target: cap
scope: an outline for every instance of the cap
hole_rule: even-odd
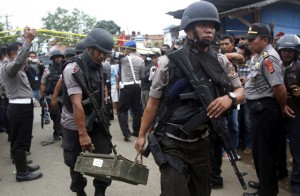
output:
[[[258,36],[270,36],[271,38],[271,32],[268,26],[261,23],[252,23],[250,27],[247,34],[246,34],[245,38],[249,40],[253,40],[254,39]]]
[[[127,42],[122,46],[127,47],[136,48],[136,41],[134,40],[132,40]]]

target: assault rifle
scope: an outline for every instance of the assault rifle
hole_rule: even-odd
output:
[[[181,49],[169,54],[168,55],[169,59],[177,66],[182,70],[185,76],[194,89],[195,91],[192,93],[190,93],[190,98],[194,98],[199,99],[203,107],[207,108],[212,101],[214,100],[208,87],[202,84],[198,79],[194,73],[193,68],[187,56],[184,51],[184,49]],[[223,146],[230,159],[231,164],[240,183],[243,189],[248,189],[243,178],[246,173],[240,173],[238,168],[236,164],[237,156],[236,152],[232,147],[227,125],[224,118],[219,117],[217,118],[210,118],[209,120],[212,126],[214,132],[221,138]],[[185,93],[181,96],[181,99],[186,99],[188,97]]]
[[[117,154],[116,150],[116,146],[113,146],[111,139],[112,137],[109,131],[110,121],[109,116],[107,113],[105,108],[99,106],[99,105],[93,92],[90,91],[87,86],[83,75],[81,71],[79,70],[71,75],[75,78],[82,90],[84,94],[85,94],[89,97],[87,99],[82,101],[83,106],[84,105],[89,105],[93,112],[87,117],[86,116],[86,121],[85,123],[88,130],[92,130],[93,123],[94,123],[97,118],[99,125],[104,131],[107,138],[110,142],[111,147],[115,155],[116,154]]]

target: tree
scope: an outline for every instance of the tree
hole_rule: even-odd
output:
[[[20,32],[15,32],[15,33],[7,31],[4,31],[5,25],[5,24],[0,22],[0,46],[6,46],[10,43],[16,40],[17,37],[20,36]]]
[[[116,34],[116,32],[120,31],[120,26],[117,25],[114,21],[110,20],[109,21],[101,20],[102,21],[98,21],[95,26],[95,28],[102,28],[108,31],[112,34]]]
[[[39,32],[39,39],[37,42],[40,49],[42,44],[43,43],[51,41],[56,42],[61,42],[66,43],[67,47],[71,46],[72,47],[80,40],[84,38],[83,36],[71,34],[63,33],[59,31],[67,32],[71,32],[77,34],[86,34],[92,29],[96,22],[96,18],[92,17],[77,9],[76,8],[71,11],[58,7],[53,14],[49,12],[46,17],[42,17],[43,29],[46,29],[58,31],[59,32],[48,31],[50,32]]]

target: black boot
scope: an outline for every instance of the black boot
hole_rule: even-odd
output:
[[[15,151],[14,150],[13,155],[15,161],[16,171],[17,169],[16,180],[18,182],[25,181],[29,181],[37,179],[42,177],[42,173],[35,174],[29,171],[28,172],[27,166],[26,155],[26,151]]]
[[[41,167],[38,165],[34,165],[30,166],[32,165],[27,165],[27,169],[29,172],[33,172],[39,169]]]
[[[105,193],[106,187],[105,187],[99,186],[101,187],[95,187],[95,192],[94,196],[105,196]]]
[[[76,192],[76,196],[87,196],[87,195],[83,189],[82,191],[80,191]]]

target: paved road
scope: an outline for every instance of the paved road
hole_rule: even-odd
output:
[[[41,146],[40,142],[46,140],[50,140],[52,135],[52,124],[46,125],[43,130],[40,127],[40,120],[39,116],[40,112],[40,108],[38,106],[35,110],[36,118],[34,122],[33,138],[32,143],[32,153],[28,158],[33,160],[35,164],[39,164],[41,167],[40,171],[45,175],[41,179],[29,182],[16,183],[14,173],[15,168],[9,157],[9,144],[7,141],[7,135],[4,133],[0,133],[0,196],[72,196],[76,195],[69,190],[70,180],[68,167],[64,165],[62,149],[60,146],[61,142],[56,143],[45,147]],[[147,186],[139,185],[137,186],[131,185],[121,182],[114,181],[107,191],[107,196],[158,196],[160,193],[160,177],[158,168],[155,164],[151,155],[148,159],[144,159],[144,163],[150,170]],[[230,164],[227,160],[223,162],[224,189],[212,191],[212,196],[242,196],[243,190],[240,186],[238,181],[234,174]],[[116,119],[112,121],[111,132],[113,136],[113,143],[117,145],[118,153],[132,160],[133,160],[136,155],[136,151],[133,147],[135,138],[131,138],[130,142],[126,142],[124,141]],[[241,171],[247,171],[249,174],[245,178],[246,181],[256,179],[254,168],[239,161],[238,165]],[[88,183],[86,191],[89,196],[93,196],[92,178],[88,177]],[[279,196],[289,195],[286,191],[280,190]],[[247,188],[249,192],[255,192],[251,188]]]

